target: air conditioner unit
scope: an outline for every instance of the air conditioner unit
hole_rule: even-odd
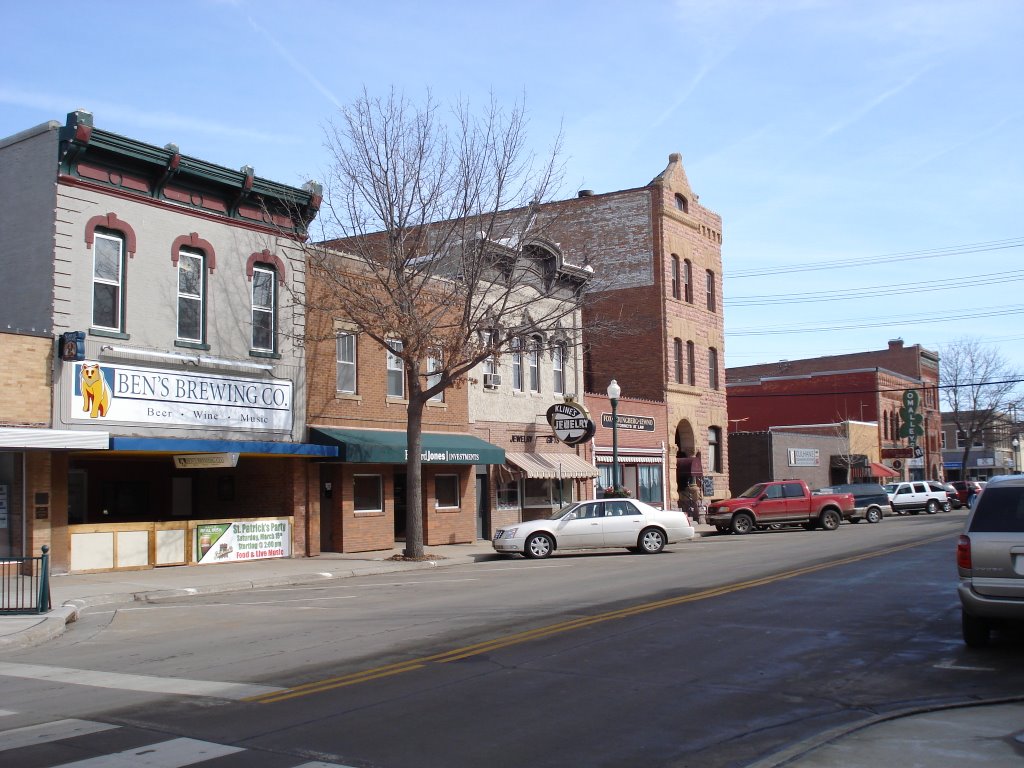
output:
[[[495,388],[501,385],[501,378],[500,374],[490,373],[484,373],[483,378],[484,386],[488,388]]]

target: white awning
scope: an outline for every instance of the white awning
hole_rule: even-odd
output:
[[[15,449],[77,449],[104,450],[109,448],[110,436],[108,432],[76,430],[57,430],[44,428],[0,427],[0,448]]]
[[[660,455],[656,456],[644,455],[632,455],[620,452],[618,458],[620,464],[663,464],[663,457]],[[613,463],[613,454],[597,454],[595,458],[598,464],[609,464]]]
[[[512,464],[525,472],[527,477],[540,479],[573,478],[591,478],[600,476],[598,469],[575,454],[565,453],[518,453],[506,452],[506,462]]]

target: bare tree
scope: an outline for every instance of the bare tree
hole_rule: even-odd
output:
[[[1011,368],[996,349],[984,345],[975,338],[962,338],[942,348],[940,352],[941,364],[940,373],[943,398],[952,417],[958,434],[964,437],[964,448],[961,465],[965,474],[972,445],[1008,417],[1007,413],[1016,411],[1021,402],[1021,396],[1016,388],[1021,379],[1021,373]]]
[[[305,299],[313,311],[341,317],[402,363],[406,386],[408,468],[406,557],[423,556],[421,445],[424,407],[429,399],[448,388],[462,386],[476,365],[499,356],[514,338],[544,338],[547,343],[578,344],[580,302],[592,270],[564,262],[556,244],[546,241],[537,224],[538,205],[549,200],[560,179],[559,138],[546,156],[537,158],[527,148],[523,105],[504,110],[493,100],[477,115],[464,102],[444,113],[429,95],[421,106],[392,90],[386,98],[373,98],[364,91],[327,130],[327,146],[333,158],[324,183],[324,203],[318,221],[324,232],[318,244],[306,243],[311,283],[320,286]]]

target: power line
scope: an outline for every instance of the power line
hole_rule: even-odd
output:
[[[852,322],[847,324],[824,326],[810,326],[806,324],[787,326],[747,328],[743,327],[725,331],[725,337],[776,335],[780,334],[817,333],[825,331],[838,331],[891,326],[902,323],[920,324],[950,322],[963,322],[964,318],[959,316],[950,316],[946,313],[938,315],[916,315],[903,316],[872,322]],[[1020,305],[993,306],[986,311],[973,311],[970,316],[971,320],[986,317],[999,317],[1024,313],[1024,306]]]
[[[723,299],[723,304],[731,307],[813,303],[860,300],[875,297],[907,294],[906,284],[893,285],[889,284],[880,286],[852,287],[841,289],[816,292],[805,292],[797,297],[788,295],[782,296],[776,294],[737,296]],[[1010,272],[990,273],[968,277],[957,277],[931,281],[920,281],[913,284],[913,294],[947,290],[956,290],[983,285],[1000,284],[1024,280],[1024,270]]]
[[[974,382],[959,384],[944,384],[902,387],[898,388],[875,388],[821,392],[790,392],[768,393],[738,394],[727,394],[727,398],[739,398],[812,397],[827,397],[843,395],[876,394],[891,392],[903,392],[908,390],[923,391],[931,389],[950,389],[992,386],[1008,384],[1018,384],[1024,382],[1024,377],[997,381]],[[755,386],[759,383],[742,381],[730,382],[726,381],[726,386]]]
[[[963,255],[1015,248],[1024,247],[1024,238],[1017,237],[1007,239],[889,254],[872,257],[857,257],[807,263],[784,264],[725,273],[723,277],[731,279],[766,276],[781,273],[803,272],[881,264]]]

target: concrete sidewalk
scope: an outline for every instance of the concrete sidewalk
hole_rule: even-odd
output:
[[[407,561],[394,559],[402,554],[400,545],[389,551],[349,554],[326,553],[316,558],[277,559],[204,566],[186,566],[106,573],[59,575],[51,577],[53,611],[41,616],[0,616],[0,653],[41,644],[60,635],[84,608],[102,605],[121,605],[282,586],[309,584],[363,575],[396,573],[493,560],[497,556],[488,540],[473,543],[425,547],[426,561]],[[749,768],[836,768],[886,768],[890,766],[932,768],[1020,768],[1024,763],[1024,696],[1014,699],[937,709],[913,710],[873,718],[824,733],[755,762]],[[714,532],[711,526],[696,525],[698,536]]]

